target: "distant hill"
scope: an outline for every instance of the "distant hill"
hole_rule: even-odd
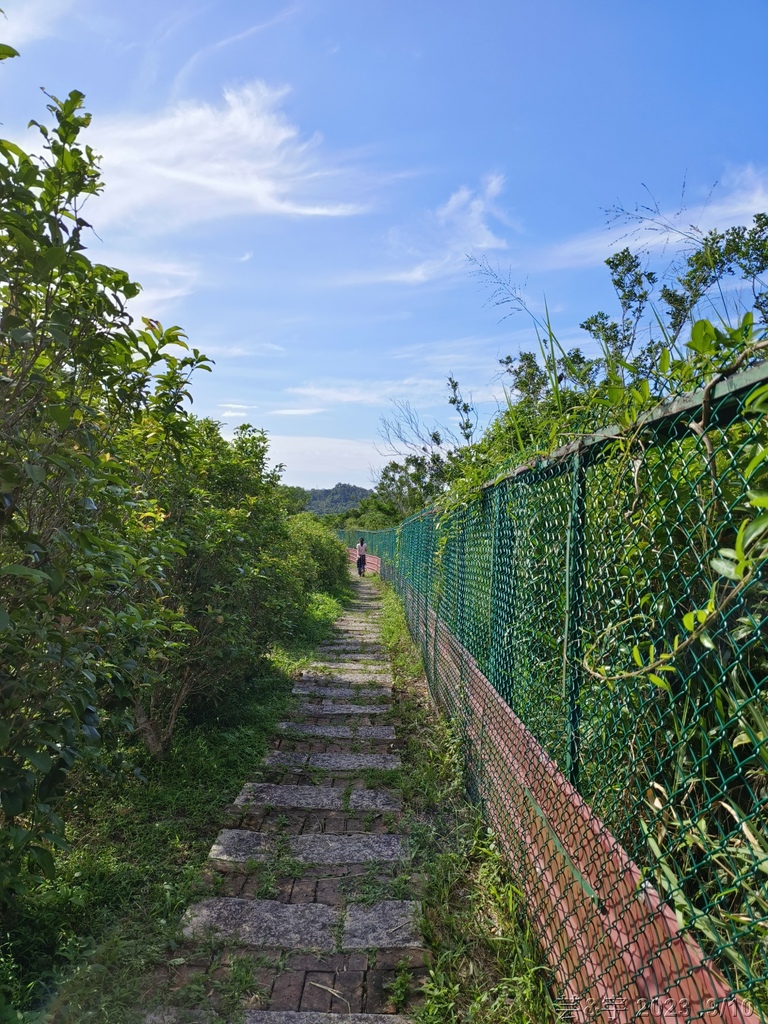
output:
[[[309,498],[306,507],[307,511],[320,515],[328,515],[346,511],[357,506],[360,501],[371,494],[371,490],[354,485],[343,483],[339,483],[330,489],[311,489],[307,491]]]

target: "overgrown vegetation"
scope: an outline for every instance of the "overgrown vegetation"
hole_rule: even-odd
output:
[[[618,305],[614,316],[600,309],[578,325],[585,333],[585,346],[565,348],[558,340],[547,310],[540,316],[508,275],[481,259],[471,260],[477,279],[489,290],[489,301],[505,315],[522,314],[531,321],[533,348],[499,359],[507,405],[478,436],[476,412],[455,378],[448,376],[446,398],[455,414],[456,427],[427,428],[408,402],[396,402],[393,415],[382,420],[383,447],[396,456],[382,471],[373,493],[350,512],[334,517],[336,528],[387,529],[429,506],[456,507],[472,497],[489,479],[606,425],[630,425],[640,412],[667,398],[705,385],[716,374],[727,374],[760,358],[760,336],[768,321],[768,213],[756,213],[751,226],[735,226],[723,231],[679,230],[654,209],[621,215],[659,233],[665,240],[664,251],[675,248],[679,254],[668,265],[651,268],[653,252],[635,253],[628,246],[605,260]],[[710,329],[712,344],[700,336],[690,345],[687,339],[695,323],[706,315],[718,325]],[[730,334],[726,324],[739,323]]]
[[[48,99],[52,125],[37,124],[44,152],[34,157],[10,141],[0,141],[0,742],[0,905],[3,925],[1,981],[15,1006],[35,1006],[62,972],[66,958],[77,964],[122,904],[131,904],[141,875],[163,888],[151,866],[159,855],[145,839],[131,870],[115,848],[108,855],[99,848],[99,830],[128,835],[132,826],[107,815],[107,807],[129,801],[128,821],[149,819],[164,838],[176,811],[160,794],[160,779],[174,790],[184,765],[194,786],[195,763],[203,765],[200,743],[224,756],[215,730],[234,728],[233,707],[248,707],[255,748],[272,718],[269,701],[254,677],[275,643],[291,643],[304,634],[316,611],[348,585],[345,550],[310,514],[294,515],[289,493],[270,464],[264,432],[245,424],[227,441],[214,421],[197,419],[189,411],[192,375],[211,366],[204,354],[188,347],[182,329],[147,320],[137,327],[127,309],[140,287],[119,270],[91,262],[86,252],[85,202],[103,188],[96,156],[83,138],[90,120],[80,92]],[[189,864],[188,835],[176,834],[179,862]],[[137,810],[137,794],[151,792],[156,807]],[[40,936],[33,940],[29,924],[39,914]],[[56,880],[57,862],[68,874]]]
[[[397,710],[406,744],[401,781],[414,860],[423,877],[422,895],[425,936],[433,958],[425,988],[425,1001],[412,1018],[416,1023],[537,1024],[553,1019],[553,1008],[548,996],[549,974],[525,916],[524,899],[509,873],[504,859],[477,808],[467,801],[459,743],[449,724],[435,712],[427,693],[420,656],[409,635],[402,606],[390,587],[383,588],[382,638],[390,654],[395,682],[402,688]]]
[[[0,942],[0,1020],[44,1024],[131,1024],[167,997],[183,1002],[184,968],[190,959],[207,967],[207,984],[217,989],[224,1010],[233,972],[221,949],[201,948],[179,954],[179,919],[188,905],[208,891],[200,874],[225,809],[258,766],[276,722],[286,715],[295,670],[306,664],[314,645],[331,635],[331,625],[341,610],[338,600],[321,595],[312,599],[290,648],[275,648],[243,685],[222,698],[215,711],[195,722],[193,715],[183,715],[166,758],[159,762],[138,744],[122,750],[139,771],[139,777],[84,773],[71,784],[63,805],[69,851],[60,855],[55,878],[43,879],[4,910]],[[163,990],[152,970],[159,964],[178,976],[170,991]]]
[[[761,1013],[768,1013],[768,898],[766,894],[768,779],[766,698],[768,623],[765,570],[768,553],[768,389],[762,369],[767,350],[768,215],[758,213],[752,225],[688,238],[692,245],[660,289],[661,312],[651,303],[658,277],[627,249],[607,260],[620,305],[617,319],[600,312],[581,324],[599,346],[595,359],[561,347],[548,319],[533,319],[540,350],[501,360],[511,380],[507,406],[481,437],[454,450],[441,488],[413,495],[432,507],[397,530],[367,537],[371,553],[388,555],[398,579],[418,604],[425,600],[463,643],[495,686],[618,839],[676,916],[679,926],[716,960],[733,991],[751,1000]],[[528,313],[521,294],[485,262],[476,270],[493,285],[493,301]],[[587,436],[605,426],[615,429],[611,443],[590,449]],[[700,398],[662,415],[662,402],[697,391]],[[754,370],[739,399],[728,397],[737,373]],[[411,440],[429,452],[430,438],[411,429]],[[470,432],[471,415],[461,402],[462,426]]]
[[[674,911],[678,924],[718,965],[732,989],[766,1013],[768,897],[766,893],[768,780],[766,703],[768,608],[764,575],[768,550],[768,386],[761,360],[768,343],[765,327],[749,312],[735,328],[697,320],[680,356],[661,349],[655,374],[661,385],[617,386],[605,403],[620,430],[598,448],[575,447],[564,457],[530,462],[523,472],[485,491],[469,475],[443,496],[432,513],[410,519],[394,537],[369,535],[371,551],[387,548],[395,574],[417,603],[425,600],[474,657],[480,667]],[[699,398],[648,418],[659,404],[658,393],[672,395],[702,385]],[[741,397],[729,397],[730,379],[744,367],[756,367]]]

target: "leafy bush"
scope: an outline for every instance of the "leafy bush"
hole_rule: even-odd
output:
[[[55,848],[65,845],[60,803],[73,765],[86,763],[105,771],[104,745],[113,748],[134,730],[155,758],[166,757],[181,710],[194,698],[197,714],[204,714],[247,681],[254,663],[275,640],[291,635],[317,589],[338,591],[347,575],[343,549],[311,516],[289,516],[290,496],[269,464],[265,433],[245,425],[227,442],[213,421],[196,419],[186,410],[192,373],[211,368],[204,354],[187,348],[183,331],[146,319],[138,329],[125,307],[140,289],[124,272],[90,262],[85,253],[82,203],[102,189],[96,158],[80,138],[91,117],[82,112],[82,95],[74,91],[64,102],[50,96],[54,128],[40,127],[45,155],[30,156],[12,142],[0,141],[0,659],[0,903],[32,884],[35,874],[53,875]]]

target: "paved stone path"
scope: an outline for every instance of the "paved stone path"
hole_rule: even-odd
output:
[[[183,923],[187,938],[213,934],[235,951],[258,951],[260,995],[249,1000],[246,1024],[407,1024],[393,1001],[393,983],[401,992],[410,978],[409,1006],[415,1005],[426,968],[419,923],[420,904],[409,897],[411,885],[408,845],[400,830],[401,801],[398,792],[397,720],[388,662],[378,634],[379,596],[367,579],[354,577],[355,601],[337,623],[337,636],[317,650],[320,657],[296,682],[297,709],[291,721],[281,722],[271,750],[264,759],[261,779],[246,784],[231,809],[232,819],[213,844],[208,862],[217,895],[189,907]]]

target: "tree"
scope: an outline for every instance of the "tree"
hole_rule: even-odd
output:
[[[54,128],[39,125],[46,155],[33,158],[12,142],[0,141],[0,571],[3,580],[0,632],[0,896],[22,885],[20,867],[27,862],[49,874],[53,868],[51,849],[62,842],[63,824],[55,809],[70,768],[114,731],[127,728],[132,673],[131,638],[142,636],[144,644],[174,635],[179,618],[157,600],[171,551],[163,541],[145,555],[137,541],[153,534],[163,514],[151,496],[134,492],[131,466],[116,456],[116,438],[140,420],[153,400],[176,404],[181,397],[169,348],[183,343],[181,332],[150,322],[135,331],[125,305],[139,290],[123,271],[92,263],[84,253],[82,205],[102,188],[94,153],[79,140],[91,117],[82,112],[82,94],[74,92],[64,101],[49,96]],[[156,374],[164,363],[170,375],[162,379]]]

